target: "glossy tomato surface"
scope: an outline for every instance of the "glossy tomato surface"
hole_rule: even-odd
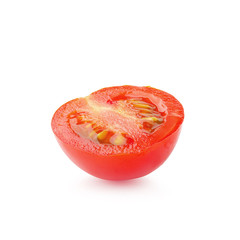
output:
[[[183,108],[179,101],[171,95],[163,91],[149,87],[123,86],[105,88],[97,91],[84,98],[77,98],[66,103],[59,108],[55,113],[52,119],[52,129],[61,147],[68,157],[78,166],[83,170],[94,176],[104,179],[115,180],[123,180],[141,177],[153,171],[161,165],[168,157],[172,151],[177,141],[180,132],[184,117],[184,113]]]

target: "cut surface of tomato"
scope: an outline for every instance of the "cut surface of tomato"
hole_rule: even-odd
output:
[[[129,179],[143,176],[154,170],[164,162],[172,150],[177,140],[184,117],[184,113],[182,105],[171,95],[165,92],[151,87],[120,86],[105,88],[97,91],[84,98],[78,98],[68,102],[61,106],[55,113],[52,120],[52,128],[60,145],[73,162],[87,172],[97,177],[107,179],[118,180]]]

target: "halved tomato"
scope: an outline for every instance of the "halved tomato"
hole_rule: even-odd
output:
[[[151,172],[160,166],[167,158],[172,151],[178,138],[184,117],[184,113],[182,105],[171,95],[165,92],[151,87],[120,86],[105,88],[97,91],[84,98],[78,98],[70,101],[61,106],[55,113],[52,119],[52,128],[58,142],[68,157],[78,166],[85,171],[92,175],[103,179],[116,180],[123,180],[141,177]]]

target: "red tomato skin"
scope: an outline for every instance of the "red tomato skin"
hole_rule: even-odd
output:
[[[94,176],[102,179],[111,180],[127,180],[141,177],[146,175],[150,173],[162,165],[171,153],[174,148],[176,144],[181,130],[181,125],[179,128],[170,135],[161,141],[156,143],[150,147],[144,150],[140,153],[132,154],[126,154],[105,156],[99,155],[95,153],[84,152],[79,149],[74,148],[70,145],[63,142],[56,136],[58,142],[62,149],[69,158],[80,168],[90,174]]]

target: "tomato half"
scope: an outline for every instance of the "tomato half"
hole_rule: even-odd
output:
[[[58,142],[68,157],[78,166],[85,171],[92,175],[103,179],[116,180],[123,180],[141,177],[151,172],[157,168],[165,161],[172,151],[177,141],[181,128],[184,117],[184,113],[183,108],[179,101],[171,95],[163,91],[149,87],[123,86],[105,88],[95,92],[84,98],[78,98],[70,101],[61,106],[55,113],[52,119],[52,128]]]

